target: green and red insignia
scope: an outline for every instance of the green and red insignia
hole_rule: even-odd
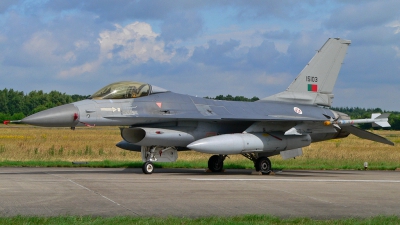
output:
[[[317,92],[318,90],[318,85],[316,84],[308,84],[308,91]]]

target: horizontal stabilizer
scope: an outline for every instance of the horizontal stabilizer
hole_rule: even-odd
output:
[[[343,129],[343,130],[348,132],[360,138],[361,138],[377,142],[385,144],[394,146],[394,143],[385,138],[375,134],[369,132],[361,129],[354,126],[346,126],[341,128]]]

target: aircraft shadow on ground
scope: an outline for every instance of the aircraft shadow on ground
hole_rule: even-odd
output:
[[[353,175],[357,173],[350,171],[316,170],[285,170],[273,171],[273,173],[269,175],[263,175],[253,174],[256,170],[246,169],[227,169],[223,172],[215,173],[209,172],[205,169],[197,169],[175,168],[156,168],[154,174],[170,174],[175,176],[180,175],[185,176],[189,175],[196,176],[228,176],[247,175],[250,177],[297,177],[335,177],[339,175]],[[77,174],[81,173],[90,174],[140,174],[144,176],[152,176],[152,174],[143,174],[142,169],[140,168],[96,168],[76,167],[74,168],[53,168],[57,170],[54,170],[43,168],[43,170],[35,167],[35,171],[18,171],[10,172],[4,171],[0,172],[0,178],[2,174],[3,175],[13,175],[23,174],[27,175],[56,174]]]

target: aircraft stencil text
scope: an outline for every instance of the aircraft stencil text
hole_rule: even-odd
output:
[[[306,81],[309,82],[316,82],[314,83],[318,82],[318,77],[310,76],[306,76]]]

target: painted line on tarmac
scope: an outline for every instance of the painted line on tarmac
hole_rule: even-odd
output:
[[[66,181],[70,182],[77,186],[81,187],[81,188],[93,193],[94,194],[100,196],[105,199],[111,202],[116,205],[121,207],[137,215],[139,215],[139,214],[135,212],[129,208],[128,208],[109,198],[99,192],[93,190],[83,185],[78,183],[73,180],[66,177],[60,175],[54,174],[47,172],[43,172],[46,174],[63,179]]]
[[[276,181],[297,182],[352,182],[371,183],[400,183],[400,180],[350,180],[320,179],[245,179],[225,178],[188,178],[189,180],[198,181],[266,181],[271,182]]]

